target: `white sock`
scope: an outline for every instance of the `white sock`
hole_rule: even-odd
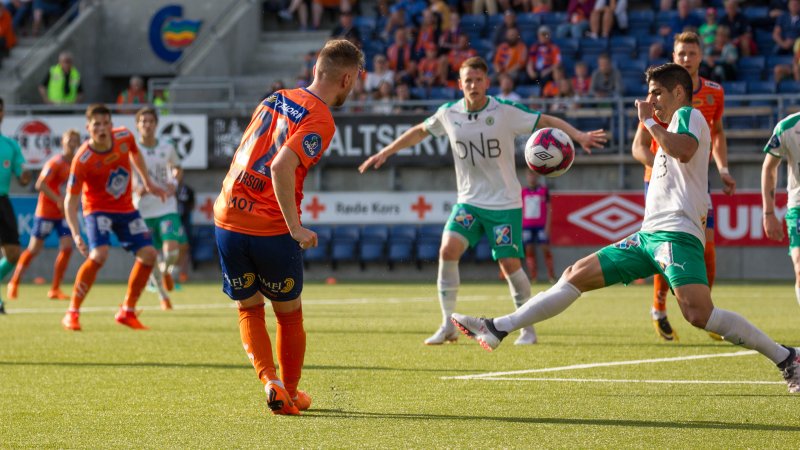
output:
[[[163,263],[164,265],[163,272],[172,275],[174,267],[178,260],[179,256],[179,250],[176,249],[171,251],[166,252],[164,256],[164,261]]]
[[[776,343],[765,334],[738,314],[714,307],[704,330],[712,332],[724,337],[725,340],[735,345],[740,345],[749,349],[755,350],[762,354],[777,364],[783,361],[790,355],[787,349]]]
[[[493,319],[494,326],[499,330],[509,332],[530,325],[534,324],[555,316],[567,309],[572,303],[580,297],[581,291],[562,277],[558,282],[546,291],[539,293],[514,312],[508,315]]]
[[[158,292],[159,296],[161,300],[168,298],[168,296],[162,284],[161,279],[161,270],[158,264],[154,264],[149,279],[155,286]]]
[[[460,283],[458,261],[450,261],[440,259],[437,280],[438,295],[443,317],[443,326],[448,329],[453,327],[450,317],[455,310],[458,290]]]
[[[507,280],[512,298],[516,308],[520,308],[531,296],[531,291],[530,282],[527,275],[524,270],[520,268],[519,270],[507,276]]]
[[[796,298],[799,304],[800,304],[800,287],[796,286],[795,285]]]

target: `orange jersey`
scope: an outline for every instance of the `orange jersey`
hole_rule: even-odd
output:
[[[700,88],[692,93],[692,107],[698,109],[706,120],[711,131],[712,143],[713,150],[713,140],[716,135],[714,128],[715,124],[721,121],[722,115],[724,111],[724,89],[717,83],[700,77]],[[651,171],[651,167],[645,167],[644,181],[650,181]],[[653,154],[657,154],[658,144],[653,138],[650,149]],[[654,116],[654,118],[661,126],[668,127],[663,123]],[[710,154],[710,159],[714,156]]]
[[[214,205],[215,225],[230,231],[257,236],[271,236],[289,233],[274,191],[271,176],[271,165],[278,152],[284,148],[295,153],[301,162],[295,170],[295,197],[297,212],[301,214],[300,205],[303,197],[302,188],[309,168],[318,162],[330,143],[335,131],[334,121],[328,106],[311,92],[305,89],[279,90],[265,99],[256,109],[235,154],[230,168],[223,182],[222,190]]]
[[[64,191],[61,187],[66,184],[69,177],[70,167],[70,163],[65,160],[62,154],[58,154],[49,159],[45,164],[38,179],[57,195],[61,197]],[[59,209],[57,204],[43,192],[39,192],[37,205],[34,216],[55,220],[64,219],[63,211]]]
[[[70,194],[75,195],[82,192],[82,204],[83,214],[87,215],[94,212],[127,213],[134,211],[131,185],[132,165],[128,154],[138,154],[139,150],[133,134],[126,128],[120,127],[112,129],[112,147],[109,151],[99,152],[91,148],[88,141],[83,144],[76,153],[72,161],[69,180],[67,189]]]

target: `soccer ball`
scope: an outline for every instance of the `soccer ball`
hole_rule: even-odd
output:
[[[543,128],[538,130],[530,137],[526,143],[524,153],[527,166],[536,173],[549,177],[556,177],[565,173],[571,166],[574,160],[575,153],[573,143],[569,136],[562,130],[554,128]]]

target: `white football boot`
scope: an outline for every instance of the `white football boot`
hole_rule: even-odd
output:
[[[491,352],[499,346],[501,342],[509,333],[500,331],[495,328],[491,319],[479,318],[453,313],[451,317],[452,322],[460,329],[462,333],[475,340],[486,350]]]
[[[431,336],[424,341],[424,345],[441,345],[447,342],[456,342],[459,336],[459,331],[453,325],[447,326],[443,325]]]

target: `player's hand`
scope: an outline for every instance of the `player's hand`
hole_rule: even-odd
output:
[[[592,148],[602,148],[608,139],[604,130],[599,129],[587,132],[581,132],[576,136],[576,140],[583,150],[587,153],[591,154]]]
[[[735,179],[728,173],[720,174],[723,185],[723,192],[727,195],[732,195],[735,193],[736,183]]]
[[[177,186],[173,184],[168,184],[166,187],[165,191],[168,197],[176,196],[175,195],[177,190]]]
[[[768,215],[764,215],[763,220],[763,225],[766,236],[771,240],[780,241],[784,240],[784,233],[783,228],[781,224],[774,213]]]
[[[23,170],[20,175],[19,179],[18,180],[20,185],[22,186],[26,186],[32,179],[32,174],[30,170]]]
[[[166,201],[168,196],[166,191],[159,186],[151,182],[144,187],[150,194],[159,197],[162,201]]]
[[[73,239],[75,245],[78,250],[85,258],[89,258],[89,251],[87,246],[83,240],[80,234],[76,234]]]
[[[298,225],[294,230],[290,230],[290,233],[293,239],[297,241],[300,246],[300,248],[304,250],[318,245],[318,241],[317,234],[313,231]]]
[[[646,101],[635,99],[635,104],[637,108],[637,115],[640,121],[643,122],[649,118],[653,118],[655,110],[653,104]]]
[[[361,164],[358,169],[360,173],[364,173],[369,167],[373,167],[376,169],[380,168],[387,160],[387,156],[381,151],[370,157]]]

